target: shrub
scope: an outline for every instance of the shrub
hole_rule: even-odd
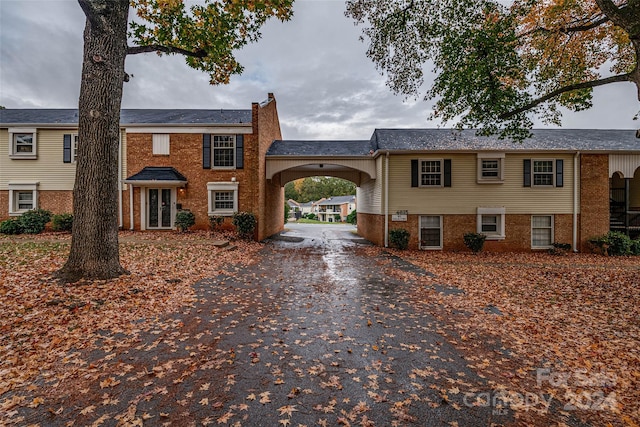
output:
[[[393,229],[389,231],[389,240],[391,244],[399,249],[404,250],[408,248],[409,243],[409,239],[410,233],[405,229],[399,228],[401,229]]]
[[[241,238],[252,239],[255,229],[257,225],[257,220],[254,214],[250,212],[236,212],[233,216],[233,224],[236,228],[237,232]]]
[[[285,202],[284,209],[284,222],[285,224],[288,223],[291,208],[288,203],[289,202]]]
[[[23,233],[32,234],[37,234],[42,233],[45,229],[46,224],[51,220],[52,213],[50,211],[42,209],[33,209],[35,210],[30,210],[22,214],[18,220]]]
[[[631,251],[633,255],[640,255],[640,239],[637,239],[632,241]]]
[[[316,220],[317,218],[317,216],[313,213],[310,213],[306,214],[305,218],[311,220]]]
[[[346,221],[349,223],[354,225],[357,224],[357,214],[356,210],[355,210],[348,214]]]
[[[222,225],[224,223],[225,217],[221,216],[209,216],[209,223],[212,230],[215,231],[219,229]]]
[[[463,236],[464,243],[466,247],[470,249],[473,253],[477,253],[482,251],[486,239],[486,235],[479,233],[475,233],[471,232],[469,233],[465,233]]]
[[[572,245],[568,243],[563,243],[555,242],[551,245],[554,247],[549,249],[548,252],[553,255],[566,255],[569,250],[571,249]]]
[[[600,249],[603,254],[608,255],[615,256],[628,255],[632,254],[632,250],[634,246],[634,241],[629,238],[626,234],[615,231],[611,231],[606,234],[589,239],[589,242]]]
[[[54,231],[66,231],[70,232],[72,230],[73,218],[73,214],[57,214],[52,216],[52,227]]]
[[[22,230],[18,219],[7,219],[7,220],[0,222],[0,234],[5,234],[10,235],[21,234]]]
[[[175,220],[175,224],[180,231],[185,232],[187,231],[189,227],[193,226],[195,223],[195,214],[189,210],[181,210],[177,212]]]

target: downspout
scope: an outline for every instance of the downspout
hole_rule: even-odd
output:
[[[572,243],[573,251],[577,253],[578,251],[577,245],[578,241],[578,211],[579,205],[578,199],[580,183],[579,180],[579,172],[578,174],[580,152],[579,151],[574,154],[573,177],[573,236],[572,234],[573,239]]]
[[[123,197],[122,174],[122,132],[120,132],[118,152],[118,182],[119,204],[119,228],[122,229],[123,227]]]
[[[130,209],[130,230],[133,231],[134,229],[134,188],[133,184],[129,184],[130,202],[129,201]]]
[[[384,246],[388,248],[389,224],[388,226],[389,212],[389,152],[387,150],[385,160],[385,191],[384,189],[385,197],[385,209],[384,207],[385,215],[384,240]]]

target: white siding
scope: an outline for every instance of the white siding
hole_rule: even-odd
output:
[[[376,173],[377,179],[368,181],[357,188],[357,211],[361,213],[376,214],[382,214],[382,185],[384,177],[383,172],[383,156],[376,158]]]

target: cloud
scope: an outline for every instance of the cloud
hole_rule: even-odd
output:
[[[344,16],[344,3],[337,1],[303,1],[294,3],[294,18],[288,22],[270,21],[263,29],[262,39],[238,52],[237,57],[245,69],[242,75],[232,77],[231,84],[224,86],[210,86],[206,74],[189,68],[182,57],[145,54],[131,56],[126,59],[126,70],[134,77],[124,86],[123,108],[250,108],[251,103],[265,99],[268,92],[275,92],[284,139],[368,139],[375,128],[394,127],[435,127],[441,124],[427,121],[432,108],[429,102],[409,100],[393,95],[385,85],[385,79],[366,56],[366,45],[359,41],[360,29]],[[0,104],[9,108],[48,107],[77,107],[81,74],[84,16],[76,1],[26,1],[0,0]],[[586,112],[565,114],[564,126],[576,128],[635,128],[638,124],[630,119],[639,109],[634,88],[630,83],[595,89],[595,108]]]

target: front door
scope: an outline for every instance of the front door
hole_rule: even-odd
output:
[[[147,228],[162,229],[167,229],[172,228],[173,223],[171,214],[172,210],[172,189],[154,188],[148,188],[148,221]]]

